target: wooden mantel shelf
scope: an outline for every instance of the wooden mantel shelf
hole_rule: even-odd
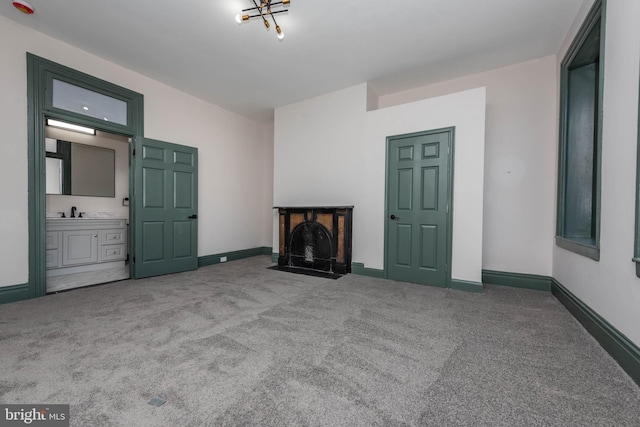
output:
[[[353,205],[347,206],[349,205],[341,206],[334,206],[328,205],[330,206],[281,206],[283,207],[277,206],[273,207],[273,209],[353,209],[354,207]]]

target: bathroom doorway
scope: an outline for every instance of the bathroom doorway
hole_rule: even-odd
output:
[[[47,121],[56,120],[79,126],[91,128],[108,134],[123,135],[128,138],[129,177],[128,182],[129,195],[128,242],[124,244],[129,256],[129,271],[131,279],[194,269],[198,266],[197,251],[198,209],[197,196],[197,148],[144,138],[144,100],[141,94],[37,56],[27,53],[28,123],[29,283],[12,287],[6,292],[0,291],[0,301],[15,301],[42,296],[47,293],[46,268],[49,261],[54,262],[47,248],[54,236],[47,236],[46,157]],[[105,233],[99,228],[94,235],[84,234],[84,244],[93,248],[90,238],[99,239],[124,239],[111,233]],[[114,246],[98,249],[108,251],[101,255],[89,254],[90,260],[121,256]],[[87,251],[81,250],[65,255],[72,258],[85,256]],[[143,176],[155,174],[155,180],[145,180]],[[159,212],[159,218],[148,215],[155,210]],[[82,207],[76,206],[74,213],[82,211]],[[163,200],[163,206],[154,205],[159,200]],[[65,177],[61,175],[60,179],[63,187]],[[67,238],[58,233],[57,238]]]
[[[47,292],[46,269],[48,261],[53,261],[47,252],[48,242],[46,227],[47,200],[46,191],[46,153],[47,121],[56,120],[116,135],[123,135],[131,140],[128,145],[127,156],[131,165],[136,161],[132,159],[135,140],[144,136],[144,102],[141,94],[29,53],[27,53],[28,113],[28,144],[29,190],[28,195],[29,217],[29,283],[12,289],[11,301],[44,296]],[[130,209],[128,217],[130,227],[128,235],[135,236],[135,209]],[[133,186],[134,177],[130,171],[128,182],[128,193],[132,206],[134,201]],[[133,236],[125,246],[129,255],[134,242]],[[64,208],[68,216],[72,206],[83,211],[81,206],[72,205]],[[114,256],[113,251],[105,256]],[[67,254],[73,258],[77,254]],[[99,256],[91,253],[92,258]]]
[[[129,200],[130,148],[130,137],[65,122],[47,120],[45,128],[45,157],[46,195],[45,206],[46,294],[87,286],[117,281],[130,278],[129,233],[130,204]]]

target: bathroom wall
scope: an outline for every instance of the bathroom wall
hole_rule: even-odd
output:
[[[119,218],[129,218],[129,206],[123,206],[123,199],[129,197],[129,148],[128,137],[97,131],[95,136],[83,134],[47,126],[45,130],[46,137],[76,143],[107,148],[115,150],[115,197],[99,197],[46,194],[46,208],[47,216],[60,216],[60,212],[64,212],[68,218],[72,206],[77,207],[78,212],[95,213],[110,213]]]

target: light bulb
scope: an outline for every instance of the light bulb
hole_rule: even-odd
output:
[[[235,18],[235,21],[239,24],[243,23],[242,22],[242,16],[239,14],[237,14]]]
[[[277,36],[279,40],[283,40],[284,36],[284,34],[279,26],[276,26],[276,28]]]

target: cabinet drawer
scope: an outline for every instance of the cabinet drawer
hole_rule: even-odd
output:
[[[126,240],[125,239],[125,231],[122,229],[118,229],[116,230],[101,230],[100,233],[101,239],[100,244],[103,245],[124,244]]]
[[[102,246],[100,256],[101,254],[100,262],[112,261],[125,260],[126,256],[126,252],[125,245],[124,244],[120,245],[112,245]]]
[[[58,232],[46,232],[46,248],[47,250],[52,249],[58,249]]]
[[[46,268],[55,268],[59,267],[59,253],[57,249],[51,249],[46,251]]]

